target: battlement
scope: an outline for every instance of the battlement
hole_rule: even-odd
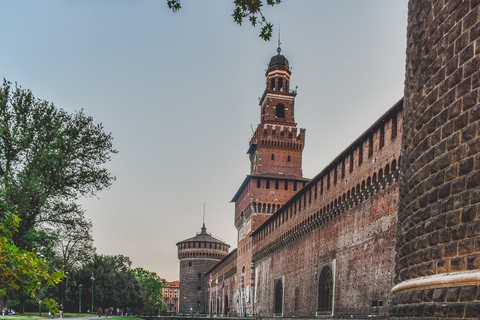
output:
[[[264,126],[259,125],[257,129],[250,142],[250,145],[254,144],[259,145],[266,147],[276,148],[295,149],[302,149],[305,141],[305,129],[299,129],[294,126],[289,125],[267,124],[262,125]]]

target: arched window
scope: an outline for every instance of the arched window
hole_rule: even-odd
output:
[[[317,311],[326,312],[331,312],[333,304],[333,287],[334,285],[332,271],[330,267],[326,264],[321,271],[318,283],[318,298]]]
[[[283,78],[279,78],[278,81],[278,91],[283,91]]]
[[[285,118],[285,107],[282,103],[278,103],[276,106],[276,115],[275,113],[276,118]]]
[[[397,171],[397,161],[394,159],[392,162],[392,168],[391,166],[392,171]]]
[[[271,80],[271,84],[270,88],[271,90],[275,90],[275,80],[273,77]]]
[[[283,310],[283,280],[284,279],[280,278],[275,280],[275,286],[274,305],[274,313],[275,315],[282,316]]]

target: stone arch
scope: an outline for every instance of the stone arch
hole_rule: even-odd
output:
[[[391,167],[392,171],[397,171],[397,162],[395,158],[392,162]]]
[[[323,267],[322,271],[321,271],[318,283],[318,292],[317,311],[331,311],[333,304],[333,276],[331,268],[328,265]]]

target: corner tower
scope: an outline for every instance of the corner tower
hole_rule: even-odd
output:
[[[207,304],[206,283],[205,278],[206,273],[216,264],[228,255],[229,245],[206,232],[205,224],[202,225],[201,232],[194,237],[181,241],[176,244],[178,248],[178,258],[180,261],[180,280],[179,313],[186,314],[206,314],[208,309]]]
[[[252,239],[250,235],[282,206],[310,180],[302,178],[302,155],[305,139],[305,129],[298,130],[294,116],[294,105],[296,92],[290,89],[290,79],[291,73],[288,60],[280,54],[281,50],[277,48],[277,54],[271,58],[266,74],[266,87],[260,101],[260,122],[249,143],[248,152],[251,164],[250,174],[245,179],[232,200],[235,204],[235,226],[238,231],[237,269],[238,299],[239,303],[238,308],[239,316],[245,316],[253,313],[253,295],[255,286],[254,267],[252,260]]]

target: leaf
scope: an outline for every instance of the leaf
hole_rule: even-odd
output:
[[[260,35],[259,35],[263,40],[268,41],[270,40],[272,35],[273,25],[270,23],[266,23],[266,25],[262,27]]]

